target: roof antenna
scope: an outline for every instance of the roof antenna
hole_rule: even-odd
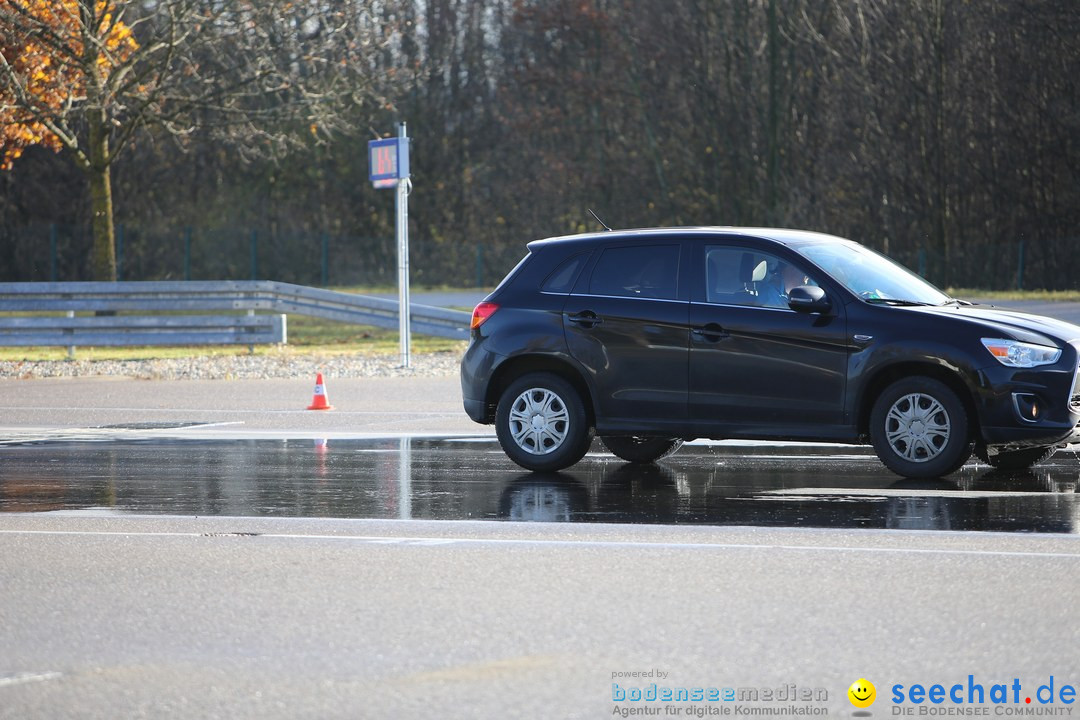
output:
[[[610,227],[600,219],[598,215],[589,207],[588,211],[591,216],[607,231],[613,231]]]

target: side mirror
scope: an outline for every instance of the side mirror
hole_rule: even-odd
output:
[[[831,304],[822,288],[815,286],[799,286],[791,289],[789,293],[789,306],[792,310],[809,313],[824,313],[829,311]]]

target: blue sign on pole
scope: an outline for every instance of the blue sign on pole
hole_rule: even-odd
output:
[[[409,169],[409,141],[405,123],[398,123],[398,137],[386,139],[369,141],[369,178],[375,188],[396,188],[396,230],[398,250],[399,309],[399,338],[401,353],[402,367],[410,367],[411,340],[409,286],[408,217],[408,197],[412,186]]]
[[[399,137],[389,139],[368,141],[369,161],[369,179],[376,188],[396,187],[398,181],[409,178],[409,137]]]

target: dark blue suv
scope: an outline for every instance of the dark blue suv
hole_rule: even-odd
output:
[[[534,471],[563,469],[583,458],[596,434],[615,455],[632,462],[650,462],[676,451],[683,440],[701,438],[871,443],[884,464],[900,475],[918,478],[943,476],[956,470],[974,453],[993,466],[1012,469],[1028,467],[1080,436],[1080,397],[1077,385],[1080,327],[1046,318],[957,301],[885,257],[854,242],[827,235],[793,230],[706,227],[593,233],[531,242],[528,255],[474,311],[471,342],[461,365],[465,411],[476,422],[495,425],[502,448],[515,463]]]

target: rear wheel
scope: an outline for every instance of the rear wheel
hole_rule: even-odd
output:
[[[673,454],[680,448],[683,443],[682,439],[676,438],[625,436],[601,436],[602,442],[614,455],[629,462],[644,464],[653,462]]]
[[[591,445],[592,433],[581,397],[571,383],[552,373],[531,373],[516,380],[501,394],[496,413],[496,432],[502,448],[509,458],[522,467],[535,471],[557,471],[573,465],[583,457]]]
[[[975,453],[979,458],[993,467],[1003,470],[1010,471],[1024,470],[1049,458],[1056,452],[1056,446],[1046,447],[1027,448],[1020,450],[1001,452],[991,457],[984,446],[978,446]]]
[[[870,435],[877,455],[888,468],[899,475],[912,478],[930,478],[944,476],[960,468],[971,454],[967,413],[959,397],[945,384],[932,378],[916,376],[899,380],[886,388],[876,400],[870,417]]]

